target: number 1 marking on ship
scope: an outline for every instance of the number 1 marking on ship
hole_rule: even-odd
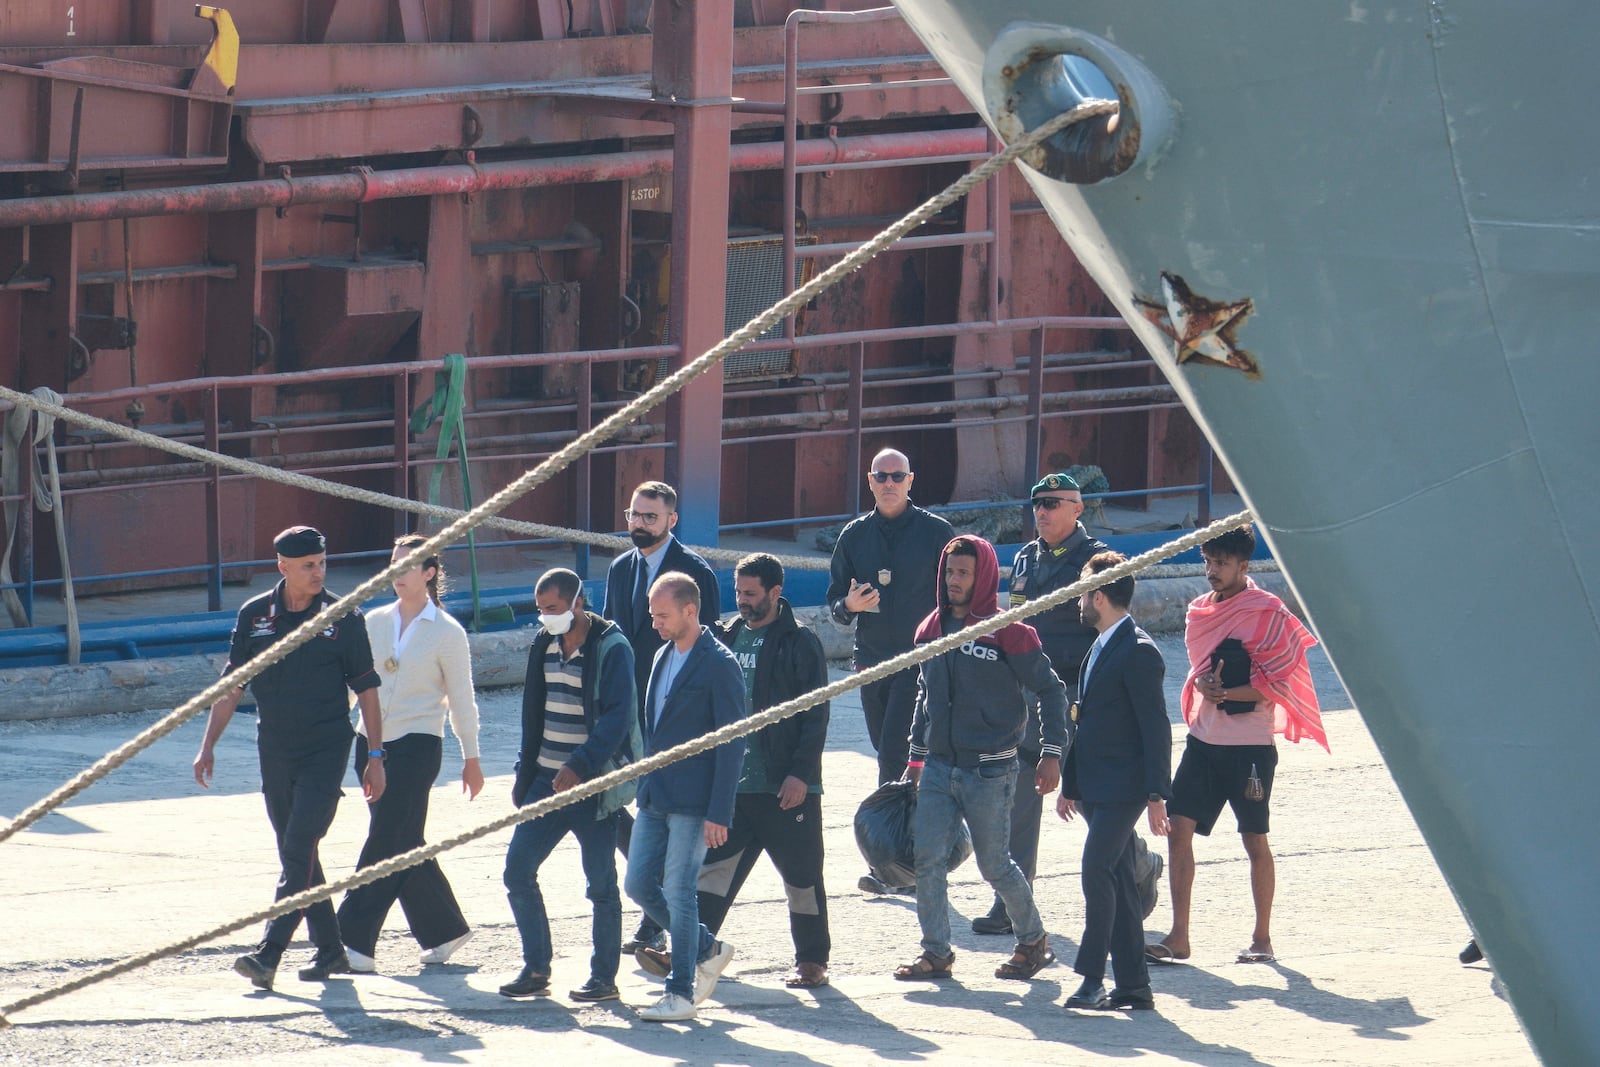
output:
[[[68,25],[66,34],[67,38],[76,36],[75,23],[75,5],[67,7],[67,13]]]

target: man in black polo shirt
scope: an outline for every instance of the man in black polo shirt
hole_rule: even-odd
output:
[[[385,789],[381,714],[371,650],[361,611],[355,610],[257,676],[251,684],[258,708],[258,752],[266,806],[277,840],[281,869],[275,900],[324,883],[317,847],[333,821],[353,735],[346,689],[356,692],[370,750],[362,787],[368,801],[376,801]],[[241,666],[338,598],[322,589],[326,574],[325,538],[307,525],[284,530],[274,541],[282,580],[269,592],[253,598],[240,609],[231,641],[228,671]],[[309,933],[318,950],[311,965],[299,971],[301,980],[316,981],[350,970],[332,903],[324,899],[304,910]],[[235,961],[234,969],[259,988],[272,989],[278,964],[302,917],[299,911],[269,920],[259,947]],[[207,788],[214,771],[214,749],[244,694],[238,688],[213,704],[201,746],[193,765],[196,782]]]
[[[936,589],[942,551],[955,534],[948,521],[911,503],[910,494],[915,478],[905,453],[887,447],[874,456],[867,476],[876,507],[844,526],[833,552],[826,598],[833,618],[841,625],[855,624],[854,667],[858,672],[910,650],[918,624],[938,605]],[[911,720],[918,687],[918,669],[910,668],[860,688],[859,692],[871,743],[878,755],[878,784],[899,779],[907,764]],[[857,884],[868,893],[913,892],[913,887],[888,887],[869,871]]]

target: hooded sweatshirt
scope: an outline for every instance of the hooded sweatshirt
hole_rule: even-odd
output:
[[[1035,630],[1025,623],[1014,623],[922,663],[910,738],[912,759],[932,757],[958,767],[975,767],[988,763],[1014,760],[1029,719],[1025,690],[1032,690],[1039,698],[1043,737],[1034,739],[1043,756],[1060,758],[1067,741],[1065,686],[1052,669]],[[992,544],[980,537],[966,535],[950,540],[941,554],[938,570],[937,609],[921,622],[914,641],[921,645],[998,613],[999,568]],[[977,552],[976,577],[967,616],[958,620],[950,615],[945,574],[952,548],[962,541],[973,546]]]

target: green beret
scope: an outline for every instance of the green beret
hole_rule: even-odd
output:
[[[1037,495],[1042,492],[1067,490],[1080,491],[1080,486],[1074,478],[1065,473],[1053,473],[1045,477],[1033,486],[1030,492],[1030,496]]]

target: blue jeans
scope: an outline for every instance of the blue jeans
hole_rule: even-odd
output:
[[[697,815],[669,814],[641,807],[632,832],[625,883],[626,892],[656,922],[670,933],[672,968],[666,983],[667,992],[693,999],[696,964],[709,955],[715,939],[699,920],[697,891],[698,879],[705,855],[704,818]]]
[[[621,938],[621,905],[614,860],[617,820],[615,815],[599,821],[595,818],[597,798],[592,797],[516,826],[507,854],[504,878],[511,910],[521,937],[524,964],[541,974],[550,974],[553,949],[547,912],[537,877],[540,866],[567,833],[572,833],[579,845],[583,870],[587,881],[587,897],[593,903],[591,978],[613,984],[618,970]],[[542,771],[529,789],[525,804],[551,796],[552,773]]]
[[[928,954],[942,958],[951,955],[946,865],[964,819],[969,828],[979,872],[1003,900],[1018,941],[1031,943],[1046,935],[1028,881],[1009,853],[1010,817],[1018,772],[1016,760],[972,768],[960,768],[929,757],[920,777],[914,823],[914,848],[917,883],[917,911],[922,934],[921,946]]]

